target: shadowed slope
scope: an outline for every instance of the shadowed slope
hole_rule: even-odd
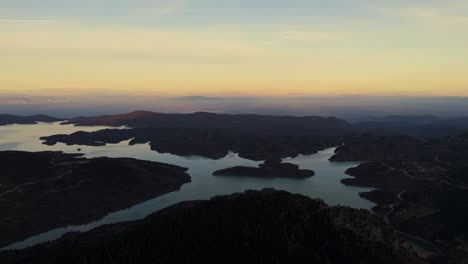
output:
[[[106,226],[94,230],[87,233],[70,235],[58,241],[35,247],[29,250],[5,253],[0,259],[4,263],[102,263],[235,263],[383,263],[425,263],[400,246],[393,230],[377,217],[366,211],[340,207],[329,207],[321,201],[280,191],[264,190],[214,198],[208,201],[185,202],[154,214],[143,220]]]
[[[78,158],[77,155],[64,154],[60,152],[39,152],[35,153],[12,151],[0,152],[0,162],[2,169],[0,176],[0,248],[9,244],[52,229],[73,224],[83,224],[100,218],[111,212],[129,207],[138,203],[178,189],[182,185],[190,181],[190,177],[184,168],[168,164],[124,158],[96,158],[92,159]]]

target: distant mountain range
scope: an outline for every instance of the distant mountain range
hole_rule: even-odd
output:
[[[451,136],[455,136],[468,131],[468,117],[443,118],[430,115],[412,116],[397,115],[385,116],[372,116],[362,117],[348,122],[335,118],[311,117],[300,117],[244,114],[245,115],[231,115],[202,112],[190,114],[169,114],[146,111],[136,111],[125,114],[105,115],[86,117],[78,117],[69,119],[68,123],[86,126],[98,125],[111,126],[128,126],[133,128],[169,126],[196,126],[223,129],[238,129],[239,121],[245,131],[253,126],[265,129],[277,129],[293,131],[299,123],[290,121],[300,119],[306,129],[313,123],[313,129],[307,132],[316,135],[331,135],[338,134],[343,135],[352,132],[360,134],[364,133],[376,135],[407,135],[425,139]],[[24,116],[4,114],[0,116],[0,125],[15,124],[33,124],[37,122],[52,122],[65,120],[45,115]],[[338,127],[328,126],[333,122],[347,127]],[[278,128],[271,127],[275,121]],[[207,100],[218,100],[214,98]]]
[[[441,118],[433,116],[429,116],[394,116],[374,117],[364,118],[364,121],[353,123],[353,127],[362,132],[380,135],[408,135],[420,138],[433,138],[449,136],[454,136],[468,130],[468,117],[446,118]]]
[[[71,96],[55,95],[45,95],[37,96],[14,94],[0,94],[0,113],[28,115],[39,113],[68,118],[81,115],[92,116],[104,114],[114,114],[128,112],[137,109],[143,109],[156,112],[169,113],[190,113],[202,111],[218,113],[239,114],[253,114],[304,116],[312,115],[325,116],[335,116],[353,122],[368,116],[376,116],[380,117],[392,115],[434,115],[442,117],[460,117],[468,114],[468,97],[447,97],[361,96],[297,96],[275,97],[245,96],[214,96],[194,95],[177,97],[148,94],[113,94],[84,94]]]

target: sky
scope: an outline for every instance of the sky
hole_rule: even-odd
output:
[[[329,95],[468,96],[468,1],[448,0],[396,0],[392,1],[366,0],[288,0],[90,0],[0,0],[0,93],[63,95],[103,93],[127,94],[244,96]]]

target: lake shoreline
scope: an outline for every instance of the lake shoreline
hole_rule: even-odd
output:
[[[38,152],[0,151],[0,161],[3,165],[0,180],[2,184],[2,189],[9,188],[0,192],[0,218],[2,222],[0,229],[0,247],[65,225],[82,224],[97,220],[108,214],[177,190],[184,184],[190,182],[190,177],[186,172],[186,168],[165,164],[126,158],[98,158],[88,159],[72,154],[65,154],[58,152]]]
[[[56,123],[49,124],[41,123],[34,125],[15,125],[0,127],[0,135],[6,131],[0,139],[0,151],[3,142],[12,142],[14,145],[4,144],[6,149],[42,151],[46,150],[61,151],[68,153],[76,153],[77,147],[81,149],[80,153],[86,158],[94,158],[101,157],[116,158],[129,157],[141,160],[162,162],[188,168],[188,172],[192,177],[192,182],[184,185],[178,190],[167,193],[154,199],[144,200],[140,203],[132,205],[125,209],[118,211],[114,211],[95,221],[82,225],[68,225],[53,229],[10,245],[5,248],[24,248],[47,241],[54,240],[67,233],[74,232],[84,232],[102,225],[141,219],[157,211],[177,203],[189,200],[205,200],[217,195],[225,195],[252,189],[274,188],[325,200],[328,204],[335,205],[341,204],[357,208],[370,209],[374,204],[358,196],[360,192],[372,189],[368,188],[347,187],[339,181],[348,176],[344,174],[345,169],[359,165],[353,162],[337,163],[330,163],[328,159],[334,154],[334,148],[330,148],[311,155],[300,155],[282,160],[288,163],[297,164],[301,169],[314,170],[317,174],[313,177],[299,180],[295,179],[280,178],[268,179],[244,177],[215,177],[211,175],[214,171],[235,166],[257,167],[261,162],[241,158],[238,154],[230,152],[224,157],[217,160],[195,156],[186,157],[153,151],[148,143],[130,145],[128,141],[96,147],[92,146],[69,146],[60,143],[53,146],[45,145],[38,139],[51,133],[68,134],[83,130],[90,131],[105,129],[107,127],[78,127]]]

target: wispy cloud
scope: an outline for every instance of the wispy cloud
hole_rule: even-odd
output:
[[[191,2],[190,0],[172,0],[168,1],[165,1],[154,6],[149,8],[147,6],[143,11],[143,13],[153,15],[169,15],[184,12],[188,10],[190,6]]]
[[[53,23],[57,22],[55,20],[39,19],[1,19],[0,17],[0,23]]]
[[[446,6],[445,8],[441,8],[429,6],[415,6],[411,7],[401,7],[397,8],[379,7],[372,8],[385,15],[392,16],[409,20],[427,23],[431,25],[440,26],[464,26],[468,25],[468,15],[463,15],[460,11],[459,6]]]
[[[310,42],[318,42],[334,40],[343,37],[338,34],[329,32],[322,31],[300,30],[293,29],[291,30],[287,30],[282,33],[282,37],[287,40],[289,41]]]

